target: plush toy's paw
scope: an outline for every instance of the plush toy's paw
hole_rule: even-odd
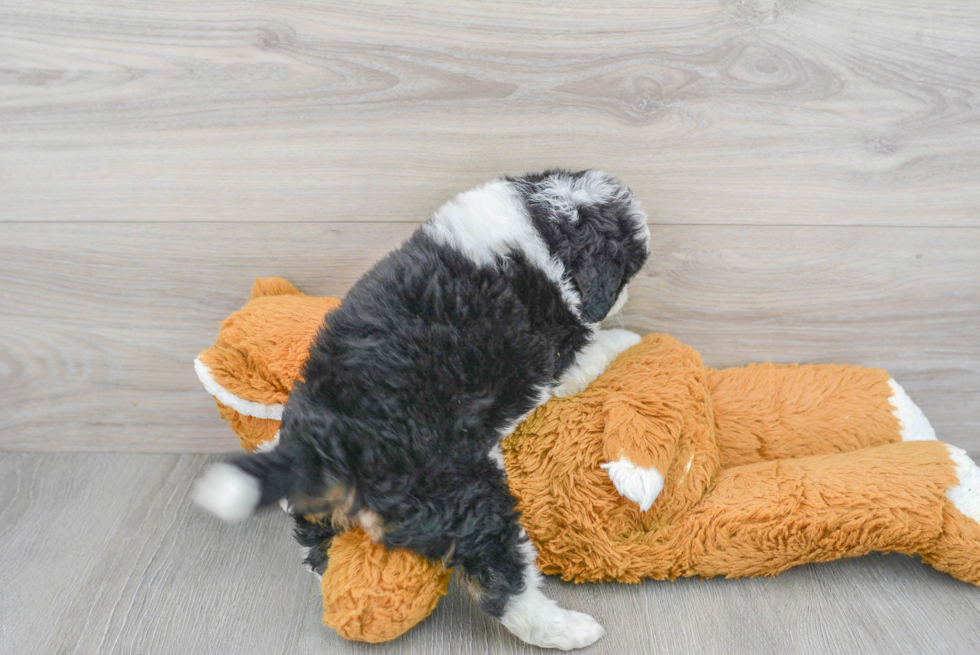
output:
[[[622,329],[597,330],[592,342],[578,354],[573,365],[564,372],[558,386],[554,388],[552,393],[557,397],[567,396],[580,392],[603,373],[611,362],[622,352],[640,343],[641,337],[635,333]]]
[[[664,486],[664,480],[658,469],[649,469],[638,466],[627,458],[624,457],[616,461],[600,465],[606,471],[617,490],[623,496],[637,503],[642,511],[649,510],[660,494]]]
[[[892,391],[889,402],[895,409],[892,413],[899,421],[900,433],[903,441],[913,441],[936,440],[936,433],[922,411],[911,399],[900,385],[893,379],[889,379],[888,384]]]
[[[597,621],[587,614],[562,608],[535,588],[528,588],[521,594],[512,599],[501,621],[508,630],[526,643],[544,648],[553,648],[563,650],[583,648],[592,644],[604,635],[605,631]]]
[[[963,450],[947,444],[947,448],[950,453],[950,457],[954,463],[958,480],[958,484],[946,492],[947,497],[960,512],[980,525],[980,468]]]

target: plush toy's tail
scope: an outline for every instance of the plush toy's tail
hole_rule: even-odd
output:
[[[225,521],[238,522],[248,517],[258,509],[272,504],[290,495],[297,479],[293,471],[293,456],[292,449],[282,447],[274,451],[239,457],[213,465],[196,483],[193,496],[196,503]]]

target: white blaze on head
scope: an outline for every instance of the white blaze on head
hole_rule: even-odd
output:
[[[563,264],[551,255],[549,248],[533,223],[516,188],[506,180],[498,179],[460,194],[437,210],[422,229],[434,242],[454,247],[479,266],[493,266],[499,257],[506,257],[513,251],[522,252],[529,262],[544,272],[549,279],[557,285],[567,306],[577,315],[581,300],[569,281]]]

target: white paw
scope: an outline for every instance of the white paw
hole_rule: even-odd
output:
[[[563,374],[559,384],[552,392],[555,397],[568,396],[582,391],[605,371],[608,366],[619,354],[640,342],[641,338],[638,334],[622,329],[597,330],[592,342],[576,356],[574,364]]]
[[[895,408],[892,413],[900,421],[900,433],[903,441],[936,440],[936,435],[930,423],[921,410],[910,398],[899,384],[893,379],[889,379],[888,383],[893,392],[888,401]]]
[[[627,330],[618,328],[601,330],[597,332],[597,339],[601,339],[603,345],[612,355],[612,359],[625,350],[640,343],[642,339],[637,333]]]
[[[256,452],[270,452],[274,450],[278,447],[280,440],[280,432],[278,429],[270,441],[263,442],[256,447]]]
[[[959,483],[945,493],[956,508],[966,516],[980,524],[980,467],[962,450],[953,446],[946,444],[950,457],[954,463]]]
[[[627,458],[624,457],[616,461],[602,464],[601,468],[605,469],[617,490],[624,497],[637,503],[642,511],[649,510],[660,494],[664,486],[664,479],[658,470],[644,468],[636,465]]]
[[[525,592],[513,598],[509,604],[501,622],[508,630],[527,643],[540,647],[567,650],[582,648],[591,645],[605,634],[604,629],[595,619],[584,613],[563,609],[536,589],[528,588]]]

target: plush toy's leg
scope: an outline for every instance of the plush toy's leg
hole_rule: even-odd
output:
[[[335,533],[332,526],[308,520],[303,515],[295,515],[294,536],[302,548],[303,561],[316,576],[321,577],[326,569],[328,562],[327,554]]]
[[[825,455],[740,466],[721,471],[711,492],[694,509],[671,526],[669,538],[648,555],[655,577],[726,575],[730,577],[772,575],[796,565],[888,551],[922,555],[924,561],[960,579],[980,585],[980,469],[961,451],[936,440],[892,444],[844,454]],[[661,568],[662,561],[675,562],[671,570]]]
[[[922,553],[923,561],[962,580],[980,585],[980,510],[980,468],[962,449],[947,446],[955,466],[958,484],[946,492],[947,505],[943,515],[943,529],[940,538],[930,551]]]
[[[821,365],[806,366],[762,364],[721,370],[710,370],[708,377],[715,417],[716,437],[721,452],[723,468],[758,462],[856,450],[906,440],[935,440],[935,435],[927,419],[899,385],[884,370],[851,366]]]
[[[889,378],[888,383],[889,387],[892,392],[888,399],[890,407],[894,408],[892,413],[898,421],[901,441],[917,441],[936,440],[936,434],[930,423],[921,410],[911,399],[900,385],[893,379]]]

